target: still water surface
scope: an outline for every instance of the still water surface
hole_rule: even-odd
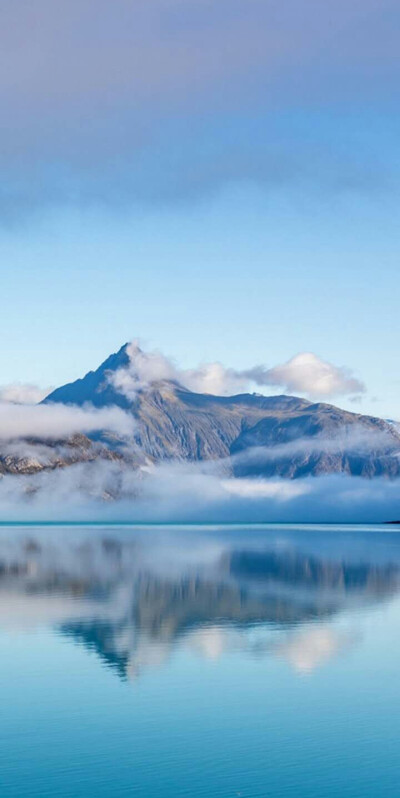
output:
[[[400,533],[389,527],[279,527],[153,528],[105,527],[4,527],[0,529],[0,791],[1,798],[101,798],[149,797],[284,798],[378,797],[399,794],[400,773]]]

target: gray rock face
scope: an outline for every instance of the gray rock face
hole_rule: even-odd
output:
[[[66,441],[43,441],[35,440],[23,441],[15,448],[12,444],[3,444],[4,449],[0,453],[0,477],[6,475],[33,475],[45,471],[50,471],[80,463],[89,463],[101,460],[116,462],[121,461],[121,456],[106,445],[90,440],[86,435],[78,434]]]
[[[344,473],[369,477],[378,476],[396,477],[400,475],[400,434],[396,426],[378,418],[348,412],[324,403],[313,403],[301,398],[289,396],[268,397],[252,394],[225,397],[194,393],[171,381],[164,381],[139,390],[132,399],[115,390],[110,380],[113,372],[128,365],[127,345],[110,357],[95,371],[88,373],[84,378],[60,388],[48,396],[45,401],[79,405],[89,402],[98,407],[117,405],[133,415],[137,422],[134,442],[136,454],[130,456],[133,466],[147,458],[155,462],[168,460],[195,461],[229,459],[229,466],[237,476],[281,476],[289,478],[332,473]],[[115,442],[103,438],[103,445],[115,450]]]

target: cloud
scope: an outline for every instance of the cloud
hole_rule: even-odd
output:
[[[335,396],[361,394],[365,392],[365,385],[346,367],[339,367],[321,359],[313,353],[300,353],[284,364],[270,368],[260,365],[242,370],[229,369],[218,362],[203,364],[194,369],[181,369],[173,361],[158,351],[144,352],[136,339],[126,349],[131,363],[110,375],[110,380],[115,388],[132,401],[138,391],[162,380],[172,380],[194,392],[221,395],[231,395],[247,391],[255,387],[272,387],[281,386],[289,393],[305,395],[311,398],[329,399]]]
[[[5,402],[17,404],[28,404],[32,405],[41,402],[55,387],[42,388],[33,384],[25,384],[16,382],[11,384],[0,386],[0,402]]]
[[[121,463],[99,460],[91,463],[83,463],[30,475],[6,475],[0,478],[0,520],[78,520],[146,522],[153,523],[277,523],[380,523],[400,518],[400,504],[398,481],[378,477],[372,480],[342,475],[311,477],[293,481],[277,478],[251,480],[229,477],[220,463],[166,463],[146,469],[135,470]]]
[[[254,445],[232,454],[229,461],[234,469],[262,469],[266,463],[281,461],[293,464],[297,457],[301,460],[314,454],[321,455],[331,455],[367,457],[372,456],[383,461],[387,458],[396,459],[400,458],[400,438],[398,429],[393,426],[393,431],[389,428],[362,428],[349,424],[325,434],[321,433],[302,437],[271,445]],[[256,490],[253,478],[249,480],[252,490]]]
[[[393,28],[398,17],[398,7],[394,0],[365,0],[361,7],[358,0],[338,0],[328,19],[318,0],[288,0],[282,7],[270,0],[196,0],[189,4],[176,0],[149,0],[145,3],[128,3],[123,0],[114,0],[112,6],[105,0],[97,0],[95,18],[92,0],[36,0],[34,6],[27,0],[16,4],[6,0],[1,7],[1,95],[27,115],[34,105],[44,115],[86,112],[82,120],[84,127],[90,114],[97,118],[106,112],[111,120],[113,109],[144,109],[148,105],[182,107],[182,103],[214,102],[234,102],[238,94],[242,102],[244,90],[267,97],[277,91],[319,93],[324,89],[331,95],[349,88],[334,82],[349,69],[348,83],[360,90],[366,77],[371,74],[371,60],[381,83],[398,70],[396,37]],[[340,34],[341,50],[335,45]]]
[[[218,395],[231,395],[244,392],[249,388],[249,381],[246,375],[239,371],[224,367],[220,362],[212,362],[214,363],[202,364],[196,369],[191,369],[181,372],[180,378],[182,382],[189,390],[200,393],[206,393]]]
[[[249,379],[232,369],[228,369],[218,362],[199,365],[198,369],[182,369],[170,358],[164,355],[158,350],[146,352],[141,349],[138,340],[134,340],[127,347],[127,353],[130,361],[129,366],[123,367],[110,375],[109,379],[113,386],[129,399],[134,399],[138,391],[146,388],[155,383],[166,381],[173,381],[195,392],[222,395],[230,395],[246,389],[249,384]]]
[[[150,385],[165,380],[177,380],[179,375],[178,369],[174,365],[172,361],[157,351],[149,352],[145,353],[139,346],[138,341],[134,339],[127,347],[127,352],[130,363],[128,367],[123,367],[111,373],[109,378],[111,383],[115,389],[130,399],[134,399],[138,391],[146,388]]]
[[[288,480],[274,480],[241,478],[233,478],[222,480],[221,485],[231,495],[251,500],[268,499],[268,498],[285,502],[289,501],[297,497],[306,495],[311,488],[298,481]]]
[[[40,439],[46,441],[64,439],[78,433],[87,433],[103,430],[111,431],[119,435],[127,435],[132,434],[134,427],[134,419],[117,407],[101,409],[96,409],[89,406],[81,408],[59,404],[39,405],[26,405],[2,402],[0,406],[0,440],[7,441],[28,438]]]
[[[360,394],[365,392],[365,386],[361,381],[354,377],[350,369],[343,367],[338,367],[309,352],[304,352],[295,356],[285,363],[269,369],[263,366],[257,366],[243,370],[237,370],[226,368],[219,363],[213,363],[200,366],[197,370],[189,370],[182,373],[181,380],[189,389],[201,392],[228,395],[236,392],[248,390],[249,386],[268,387],[280,386],[288,393],[305,395],[311,398],[317,398],[326,399],[341,395]]]
[[[272,0],[196,0],[187,4],[179,0],[148,0],[134,3],[123,0],[40,0],[3,1],[0,12],[0,99],[3,111],[0,145],[2,177],[0,200],[3,215],[22,214],[42,205],[96,203],[119,205],[197,196],[236,181],[254,181],[267,185],[306,178],[315,183],[361,187],[393,179],[393,158],[385,158],[381,132],[363,120],[360,105],[371,107],[373,100],[389,109],[399,78],[397,31],[399,20],[398,4],[391,0],[337,0],[328,17],[320,0],[291,0],[278,4]],[[385,141],[393,130],[393,147],[396,143],[395,116],[382,125]],[[297,122],[290,110],[303,109]]]
[[[249,377],[253,376],[258,385],[272,385],[281,386],[290,393],[298,393],[305,394],[311,397],[330,398],[334,396],[365,393],[365,386],[361,381],[354,377],[350,369],[336,366],[319,358],[310,351],[298,354],[285,363],[266,370],[258,368],[248,372]]]

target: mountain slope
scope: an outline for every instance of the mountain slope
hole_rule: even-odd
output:
[[[130,360],[126,344],[115,354],[110,356],[96,371],[88,373],[84,378],[57,389],[44,400],[79,405],[89,402],[98,407],[117,405],[133,415],[137,422],[134,442],[137,452],[155,461],[170,460],[198,461],[228,458],[234,473],[241,476],[278,475],[291,478],[328,473],[345,473],[370,477],[380,475],[395,477],[400,475],[400,435],[395,427],[380,419],[348,412],[324,403],[315,404],[301,398],[289,396],[268,397],[252,394],[225,397],[193,393],[172,380],[164,380],[140,387],[134,395],[127,395],[116,389],[112,378],[118,370],[129,368]]]
[[[125,409],[129,409],[130,403],[121,393],[117,392],[107,380],[107,375],[129,365],[129,360],[126,343],[118,352],[111,355],[99,366],[97,370],[88,372],[85,377],[56,389],[44,399],[42,403],[60,402],[64,404],[69,404],[81,406],[88,402],[97,407],[102,407],[116,405]]]

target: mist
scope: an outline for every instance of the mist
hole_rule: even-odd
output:
[[[125,413],[118,407],[98,409],[91,406],[77,407],[60,404],[37,405],[33,404],[16,404],[12,402],[0,402],[0,439],[5,441],[32,438],[46,440],[58,440],[67,438],[78,433],[92,432],[104,429],[123,435],[127,435],[133,432],[135,422],[132,416]]]
[[[237,478],[228,473],[226,464],[214,463],[199,464],[169,463],[134,470],[120,463],[100,461],[73,465],[29,475],[6,475],[0,479],[0,521],[64,521],[156,523],[257,523],[279,522],[330,523],[380,523],[400,518],[400,498],[398,481],[384,478],[368,479],[343,475],[333,475],[292,480],[276,478]]]

